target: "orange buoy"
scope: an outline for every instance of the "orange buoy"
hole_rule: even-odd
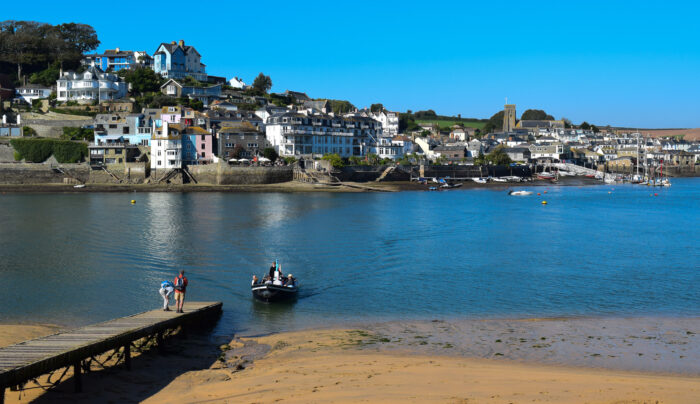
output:
[[[543,205],[547,205],[547,201],[545,200],[544,200],[540,203]]]

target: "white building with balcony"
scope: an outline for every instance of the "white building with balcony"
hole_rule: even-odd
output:
[[[76,101],[80,103],[91,103],[98,100],[100,101],[113,100],[123,98],[127,93],[127,84],[120,77],[115,74],[109,73],[104,73],[95,67],[90,67],[82,73],[78,73],[70,71],[64,73],[57,81],[57,101],[61,102],[72,101]]]
[[[153,124],[151,139],[151,170],[163,170],[178,169],[182,168],[182,135],[183,127],[179,124],[170,124],[166,121],[155,120]]]
[[[356,117],[342,117],[322,114],[314,115],[307,115],[295,112],[276,113],[268,118],[265,127],[267,139],[276,150],[280,156],[320,156],[326,154],[337,154],[342,157],[363,156],[370,152],[370,146],[376,139],[381,128],[380,124],[370,118]]]
[[[397,136],[399,132],[399,113],[384,110],[377,112],[371,112],[370,117],[382,124],[383,134],[384,137],[389,137],[389,138]]]

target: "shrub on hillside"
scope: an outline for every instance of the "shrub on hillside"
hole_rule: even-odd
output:
[[[59,163],[76,163],[81,161],[86,156],[88,151],[86,144],[66,140],[46,139],[43,138],[39,139],[12,139],[10,142],[15,151],[15,159],[20,160],[24,159],[28,162],[41,163],[53,155]]]

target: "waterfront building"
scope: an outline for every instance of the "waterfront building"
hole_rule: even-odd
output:
[[[190,76],[199,81],[206,82],[207,78],[206,69],[205,65],[201,63],[201,56],[194,47],[185,45],[184,39],[177,42],[173,41],[170,43],[161,43],[156,50],[153,57],[153,68],[155,72],[166,78],[173,78],[178,79]]]
[[[174,79],[170,79],[161,86],[161,92],[166,95],[178,98],[185,97],[192,99],[201,101],[204,106],[209,106],[210,103],[221,98],[222,90],[222,85],[218,84],[205,87],[188,85],[183,85]]]
[[[88,145],[90,166],[96,166],[121,165],[125,163],[136,162],[141,153],[138,146],[131,144],[114,142],[98,144],[97,142]]]
[[[381,124],[371,118],[358,116],[343,117],[322,114],[314,115],[308,115],[296,112],[285,112],[270,116],[267,120],[265,127],[267,139],[277,151],[280,156],[309,156],[335,153],[342,157],[365,156],[370,150],[370,144],[376,142],[378,134],[381,130]]]
[[[45,86],[36,84],[28,84],[23,86],[15,88],[15,100],[26,103],[31,105],[33,100],[40,99],[44,99],[48,98],[53,88]]]
[[[392,112],[384,109],[378,112],[373,112],[369,114],[370,117],[381,123],[382,127],[382,136],[387,137],[393,137],[398,135],[399,131],[399,112]]]
[[[129,69],[137,67],[152,67],[152,58],[144,51],[137,51],[123,50],[117,48],[113,50],[106,50],[101,54],[97,54],[85,55],[81,63],[88,66],[97,67],[104,71],[116,72],[123,69]]]
[[[233,158],[246,158],[250,159],[261,154],[266,147],[270,147],[270,143],[268,142],[264,131],[247,121],[229,123],[230,126],[223,127],[218,131],[219,152],[219,156],[227,161]]]
[[[69,71],[64,73],[57,81],[57,101],[61,102],[72,101],[76,101],[80,103],[89,103],[100,100],[99,101],[119,99],[125,96],[127,92],[127,85],[120,77],[115,74],[102,72],[101,70],[95,67],[89,67],[86,71],[80,73]]]
[[[452,146],[442,145],[434,148],[433,151],[435,153],[440,157],[446,158],[448,161],[455,162],[461,161],[466,158],[466,150],[465,146],[456,145]]]
[[[402,158],[404,154],[404,148],[403,144],[393,142],[392,138],[386,137],[379,137],[376,142],[372,144],[370,149],[370,153],[376,154],[380,159],[388,158],[394,160]]]
[[[531,157],[531,150],[527,147],[520,146],[516,147],[507,147],[502,150],[509,156],[512,161],[519,162],[528,162]]]
[[[97,145],[103,145],[113,143],[126,143],[132,145],[140,145],[149,146],[151,139],[151,132],[153,123],[153,119],[143,114],[129,114],[125,115],[115,114],[99,114],[95,117],[94,124],[94,143]]]
[[[503,127],[503,132],[506,133],[511,132],[516,127],[515,123],[516,119],[516,104],[507,104],[504,106]]]
[[[396,136],[392,138],[392,144],[402,147],[400,156],[402,157],[407,155],[413,153],[414,148],[414,144],[411,139],[406,136]]]
[[[566,158],[567,154],[567,148],[561,143],[553,143],[549,144],[534,144],[530,145],[531,158],[540,160],[553,162],[556,161],[560,161]]]
[[[154,121],[152,126],[151,149],[151,170],[163,170],[178,169],[182,168],[182,133],[183,129],[180,124],[170,124],[166,121]]]
[[[204,164],[211,163],[213,160],[214,155],[213,148],[213,135],[207,130],[197,126],[187,126],[182,129],[182,161],[184,165]]]

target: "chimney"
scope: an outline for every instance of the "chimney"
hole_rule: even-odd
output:
[[[177,43],[174,41],[172,41],[171,44],[174,45]]]
[[[183,48],[184,48],[185,44],[184,46],[184,40],[179,40],[178,43],[179,46]]]

